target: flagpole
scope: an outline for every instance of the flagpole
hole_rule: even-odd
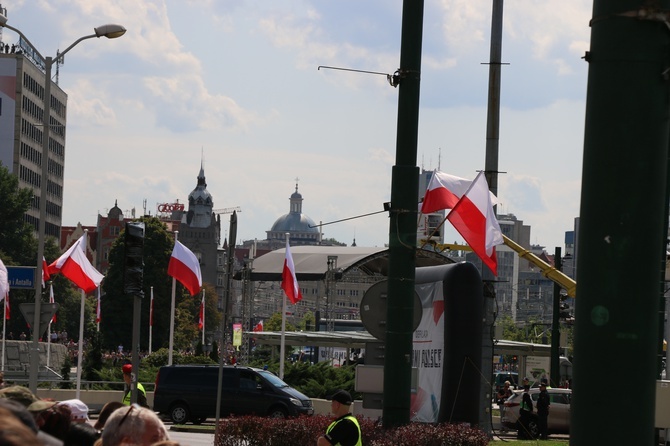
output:
[[[283,380],[284,374],[284,368],[285,346],[285,337],[286,315],[286,293],[282,293],[283,295],[282,308],[282,321],[281,330],[280,353],[280,359],[279,378]],[[289,242],[289,238],[290,234],[288,232],[285,234],[287,246]]]
[[[149,329],[149,354],[153,353],[152,352],[152,333],[153,311],[153,298],[154,300],[153,291],[153,286],[150,287],[151,292],[150,305]]]
[[[171,297],[170,329],[169,341],[168,365],[172,365],[173,359],[173,346],[174,328],[175,306],[176,280],[173,276],[172,284]],[[179,231],[174,231],[175,235],[175,244],[178,239],[178,235]]]
[[[5,352],[6,330],[6,326],[7,306],[7,302],[6,300],[8,297],[8,292],[7,294],[4,298],[5,300],[2,302],[3,306],[3,325],[2,348],[2,354],[1,369],[4,373],[5,367]]]
[[[83,346],[84,324],[85,297],[85,293],[83,289],[80,289],[81,293],[81,298],[80,321],[79,331],[78,354],[77,372],[76,385],[76,399],[80,399],[81,387],[81,378],[83,355]]]
[[[206,309],[205,290],[203,287],[202,306],[202,342],[203,348],[205,345],[205,313]]]
[[[53,318],[53,315],[48,324],[47,341],[47,352],[46,365],[48,369],[50,366],[50,361],[51,341],[50,343],[51,335],[51,326]],[[50,303],[53,303],[53,284],[50,284]],[[4,337],[4,332],[3,334],[3,339]]]

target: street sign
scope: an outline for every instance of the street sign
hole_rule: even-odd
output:
[[[7,266],[8,278],[10,289],[35,289],[35,267],[25,266]]]
[[[40,303],[40,329],[38,333],[40,337],[46,330],[49,323],[59,307],[59,303]],[[19,306],[20,310],[29,326],[34,322],[35,304],[33,303],[21,303]],[[34,331],[32,335],[35,335]]]

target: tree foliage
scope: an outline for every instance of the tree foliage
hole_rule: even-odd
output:
[[[0,257],[6,265],[19,265],[34,266],[36,261],[37,245],[37,240],[34,235],[35,231],[32,225],[25,222],[24,215],[30,207],[33,197],[33,191],[28,188],[19,188],[17,176],[11,174],[7,168],[0,163],[0,208],[2,212],[0,216]]]

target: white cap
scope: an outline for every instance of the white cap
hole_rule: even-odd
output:
[[[62,401],[58,404],[68,406],[71,411],[71,421],[88,421],[88,407],[85,403],[78,399],[71,399],[69,400]]]

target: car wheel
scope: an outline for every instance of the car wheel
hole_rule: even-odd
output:
[[[170,412],[170,418],[174,424],[183,424],[187,422],[189,418],[189,411],[187,406],[183,403],[176,403],[171,407]]]
[[[528,422],[528,430],[532,438],[534,439],[539,437],[539,427],[537,418],[533,417],[535,418],[531,418]]]
[[[285,408],[278,406],[276,406],[271,408],[269,412],[269,416],[272,418],[286,418],[288,414]]]

